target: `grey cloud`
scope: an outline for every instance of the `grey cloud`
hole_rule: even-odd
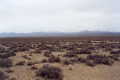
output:
[[[119,20],[120,22],[120,17],[117,17],[120,15],[118,12],[120,11],[119,8],[118,0],[113,2],[113,0],[0,0],[0,32],[33,32],[38,31],[36,32],[43,31],[66,31],[64,32],[72,31],[91,30],[113,30],[114,25],[120,25]]]

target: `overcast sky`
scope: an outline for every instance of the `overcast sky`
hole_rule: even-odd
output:
[[[110,31],[120,31],[120,8],[120,4],[119,6],[120,1],[118,0],[0,0],[0,32],[38,32],[43,31],[41,32],[48,31],[55,31],[72,32],[86,30],[91,30]]]

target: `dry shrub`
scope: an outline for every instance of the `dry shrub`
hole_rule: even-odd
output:
[[[34,53],[42,53],[42,52],[39,48],[35,48],[37,49],[34,49]]]
[[[15,64],[17,65],[25,65],[25,61],[21,61],[17,63]]]
[[[61,62],[61,61],[60,57],[57,57],[53,55],[48,58],[48,62],[52,63],[57,62]]]
[[[73,63],[79,63],[79,58],[76,57],[69,60]]]
[[[44,55],[46,57],[50,57],[51,56],[51,52],[45,52]]]
[[[96,65],[93,60],[87,60],[86,63],[86,65],[93,67],[96,66]]]
[[[12,56],[16,56],[16,54],[14,52],[8,52],[4,53],[0,53],[0,58],[4,58],[2,59],[7,58]]]
[[[74,57],[78,56],[74,53],[72,52],[74,51],[69,51],[71,52],[67,52],[64,56],[65,57],[71,57],[69,58]]]
[[[48,65],[42,65],[44,66],[37,71],[37,75],[38,77],[42,77],[46,79],[47,80],[63,80],[63,74],[61,69],[60,68]]]
[[[75,52],[78,54],[91,54],[91,51],[88,49],[82,49]]]
[[[69,60],[65,59],[64,61],[63,59],[63,64],[65,65],[74,64]]]
[[[10,77],[4,73],[5,72],[0,71],[0,80],[6,80]]]
[[[79,56],[78,61],[81,63],[85,63],[86,62],[86,58],[80,57]]]
[[[47,59],[43,59],[42,61],[41,59],[41,63],[47,63],[49,61]]]
[[[118,55],[112,54],[114,55],[110,55],[109,57],[116,61],[120,61],[120,56]]]
[[[18,80],[14,77],[13,77],[9,80]]]
[[[9,70],[8,68],[5,72],[9,73],[13,73],[15,71],[13,70],[9,68]]]
[[[12,66],[12,61],[9,59],[0,59],[0,67],[4,68],[8,67],[7,68]]]
[[[119,54],[120,56],[120,50],[115,50],[117,51],[112,51],[109,53],[114,54]]]
[[[31,60],[31,57],[26,55],[23,55],[22,57],[28,60]]]
[[[99,64],[112,65],[114,63],[113,58],[112,60],[109,56],[101,55],[88,55],[87,59],[89,60],[89,59],[94,61],[95,64]]]

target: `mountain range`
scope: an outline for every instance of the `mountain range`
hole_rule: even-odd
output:
[[[76,36],[74,37],[81,36],[120,36],[120,32],[112,32],[98,31],[83,31],[79,32],[38,32],[24,33],[13,33],[15,32],[9,33],[0,33],[0,37],[52,37],[50,36],[54,37],[65,36],[69,37]]]

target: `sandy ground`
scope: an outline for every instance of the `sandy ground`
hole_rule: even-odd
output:
[[[102,65],[98,65],[94,67],[85,66],[87,65],[80,63],[82,64],[76,64],[68,66],[62,65],[64,64],[56,63],[55,63],[51,65],[57,66],[61,68],[62,68],[64,76],[64,80],[120,80],[120,62],[116,62],[111,66]],[[14,77],[18,80],[36,80],[35,71],[36,70],[32,70],[31,67],[32,66],[23,65],[19,66],[13,66],[11,69],[15,72],[9,73],[10,77]],[[31,59],[32,60],[27,60],[20,56],[26,55],[30,55],[25,53],[27,52],[23,53],[25,52],[21,53],[17,53],[17,56],[13,57],[10,58],[12,59],[14,64],[18,63],[17,62],[25,60],[27,62],[31,61],[32,62],[36,62],[41,60],[45,58],[46,57],[41,56],[43,55],[37,54],[32,54]],[[39,68],[44,64],[41,63],[39,64],[35,65]],[[72,67],[72,70],[69,69],[69,67]]]

